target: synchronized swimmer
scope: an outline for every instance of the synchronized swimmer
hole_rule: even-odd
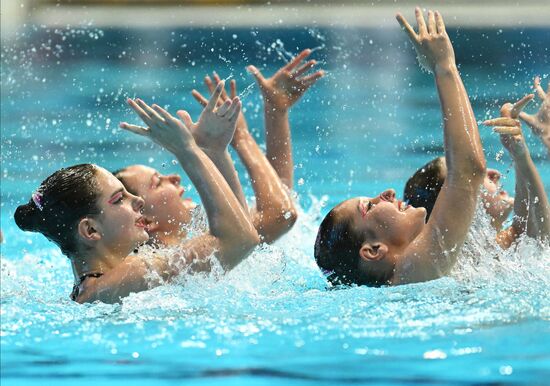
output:
[[[131,293],[143,291],[162,284],[183,273],[210,271],[213,255],[226,271],[234,268],[261,243],[272,243],[290,230],[296,221],[297,213],[292,198],[294,164],[292,152],[289,110],[325,73],[315,69],[317,62],[309,58],[312,50],[303,51],[268,79],[254,65],[247,68],[255,78],[263,97],[266,141],[265,155],[249,132],[234,79],[228,90],[216,72],[204,79],[210,98],[193,89],[192,95],[204,107],[196,123],[186,111],[180,109],[175,116],[156,104],[150,105],[140,99],[129,99],[128,104],[143,122],[144,126],[122,122],[120,128],[152,140],[174,155],[198,192],[208,220],[208,231],[190,238],[187,231],[197,204],[185,197],[180,175],[163,175],[153,168],[137,164],[112,172],[93,164],[82,164],[60,169],[44,180],[26,204],[17,207],[14,218],[20,229],[40,233],[58,245],[71,262],[75,281],[71,299],[80,303],[99,301],[114,304]],[[320,225],[314,248],[315,259],[330,283],[337,285],[395,285],[431,280],[448,274],[456,262],[471,225],[478,200],[482,201],[495,229],[495,240],[502,248],[508,248],[524,235],[546,243],[550,242],[550,207],[544,187],[526,146],[519,119],[523,120],[550,150],[550,95],[542,89],[539,77],[535,78],[535,91],[543,102],[539,112],[533,116],[521,111],[535,96],[528,95],[515,103],[502,105],[500,117],[483,122],[500,134],[501,142],[513,159],[516,172],[515,200],[499,187],[499,171],[487,168],[476,121],[456,64],[454,51],[440,13],[429,11],[426,20],[421,10],[416,8],[417,31],[398,13],[397,20],[412,42],[421,63],[433,72],[443,115],[445,154],[419,169],[406,184],[405,202],[397,199],[394,189],[386,190],[375,197],[357,197],[346,200],[330,210]],[[228,149],[233,147],[248,172],[255,197],[255,208],[249,207]],[[147,243],[156,253],[146,256],[140,250]],[[513,210],[512,226],[503,230],[503,224]]]

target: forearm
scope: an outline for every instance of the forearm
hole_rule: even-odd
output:
[[[523,186],[522,191],[523,195],[519,199],[520,203],[517,204],[521,212],[526,222],[526,234],[531,237],[538,238],[550,238],[550,207],[547,195],[544,186],[536,168],[529,154],[528,154],[519,159],[515,159],[516,171],[516,177]],[[516,202],[513,209],[516,210]],[[518,200],[517,194],[516,201]]]
[[[247,213],[248,211],[245,196],[235,168],[234,164],[228,151],[219,151],[207,149],[202,149],[205,153],[215,165],[225,179],[240,204]]]
[[[529,215],[529,193],[522,169],[521,162],[519,163],[514,161],[516,181],[515,180],[514,213],[512,225],[515,233],[518,237],[526,231],[527,222]]]
[[[211,234],[220,239],[222,249],[236,247],[238,250],[240,244],[245,249],[252,244],[257,243],[257,234],[244,210],[232,192],[227,183],[213,163],[204,152],[196,146],[190,150],[177,154],[177,158],[199,193],[207,215]]]
[[[281,181],[278,175],[261,150],[254,139],[247,130],[241,130],[233,143],[234,147],[246,168],[250,177],[253,189],[255,193],[257,210],[253,219],[254,225],[265,242],[271,242],[278,238],[292,227],[295,221],[297,216],[295,208],[286,188]]]
[[[294,170],[290,129],[288,110],[281,110],[274,107],[267,102],[265,102],[265,109],[266,147],[267,158],[277,173],[281,180],[289,189],[293,189],[293,176]]]
[[[476,122],[467,93],[454,63],[435,67],[435,78],[440,101],[444,125],[444,136],[446,160],[450,178],[462,180],[471,180],[473,176],[482,177],[485,171],[485,160]]]

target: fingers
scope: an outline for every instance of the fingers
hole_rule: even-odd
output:
[[[183,110],[180,110],[176,113],[187,127],[190,128],[192,127],[194,123],[190,115],[187,111]]]
[[[445,34],[446,32],[445,26],[444,23],[443,18],[439,11],[435,11],[435,17],[437,32],[440,34]]]
[[[534,84],[533,88],[534,88],[538,96],[541,100],[545,100],[546,96],[546,94],[541,86],[540,81],[540,76],[536,76],[534,79]],[[549,93],[550,91],[550,84],[549,86]]]
[[[483,125],[488,126],[517,126],[520,124],[518,120],[508,117],[500,117],[493,119],[487,120],[483,122]]]
[[[411,41],[416,42],[418,41],[418,36],[415,32],[414,30],[406,20],[399,12],[396,16],[396,18],[400,25],[407,33],[408,34]]]
[[[204,107],[206,107],[208,103],[208,101],[201,93],[196,90],[192,90],[192,96]]]
[[[212,111],[213,111],[216,105],[224,87],[224,82],[222,81],[220,82],[219,82],[205,108],[205,110]]]
[[[225,101],[229,99],[226,91],[224,86],[224,89],[223,87],[222,91],[220,99],[223,101]],[[216,85],[222,81],[218,74],[214,71],[213,73],[214,79]]]
[[[483,125],[488,126],[494,126],[492,131],[504,135],[520,135],[522,134],[520,122],[516,119],[509,117],[501,117],[493,119],[487,120],[483,122]]]
[[[159,118],[160,119],[164,122],[169,123],[174,123],[172,122],[177,120],[176,119],[164,109],[158,105],[154,104],[152,107],[157,114]]]
[[[215,89],[215,85],[211,78],[210,79],[209,75],[206,75],[204,79],[204,82],[206,86],[210,93],[211,94],[213,93]]]
[[[418,29],[419,33],[420,36],[428,34],[426,25],[422,11],[419,7],[415,7],[415,14],[418,25]]]
[[[256,80],[262,88],[265,82],[265,79],[261,73],[255,66],[251,65],[250,64],[247,68],[248,72],[252,74],[256,79]]]
[[[434,12],[431,10],[429,10],[428,13],[428,33],[431,34],[436,34],[437,32],[436,24],[435,19]]]
[[[517,127],[499,126],[498,126],[493,128],[493,132],[503,135],[521,135],[522,133],[521,128],[516,126]]]
[[[133,100],[129,98],[128,97],[127,102],[130,106],[138,115],[147,126],[152,126],[153,122],[150,116]]]
[[[305,49],[293,59],[286,65],[282,68],[285,70],[290,72],[300,64],[305,58],[311,54],[311,50],[309,49]]]
[[[149,132],[150,131],[146,128],[141,126],[125,123],[127,122],[121,122],[119,126],[119,127],[123,129],[139,135],[146,136],[148,136]]]
[[[302,83],[305,87],[309,87],[313,84],[319,79],[325,75],[325,71],[321,70],[320,70],[310,75],[304,77],[300,79]]]
[[[163,118],[153,109],[147,104],[142,100],[138,98],[137,100],[137,104],[146,112],[152,121],[153,122],[162,122]],[[152,125],[146,122],[150,127]]]
[[[528,94],[514,104],[511,110],[511,117],[513,118],[517,118],[524,107],[534,99],[534,94]]]
[[[304,64],[300,67],[292,74],[294,77],[298,77],[305,73],[315,66],[317,64],[316,60],[311,60]]]
[[[218,116],[223,117],[227,112],[231,106],[231,102],[230,100],[226,100],[217,110],[216,113]]]
[[[230,82],[230,93],[232,101],[237,95],[237,91],[236,82],[233,78]]]
[[[230,120],[236,120],[241,110],[242,104],[239,98],[238,97],[234,97],[231,102],[231,106],[225,117],[229,119]]]

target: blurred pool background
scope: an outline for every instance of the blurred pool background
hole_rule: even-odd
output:
[[[2,6],[1,135],[2,144],[1,225],[6,241],[1,245],[1,376],[3,384],[106,384],[128,379],[138,384],[383,384],[545,384],[550,377],[548,284],[550,251],[526,240],[516,250],[503,252],[493,245],[486,217],[479,214],[459,266],[450,278],[415,285],[380,289],[358,288],[326,292],[326,285],[313,260],[312,248],[318,222],[330,207],[350,196],[375,194],[390,186],[400,193],[407,178],[422,164],[442,153],[441,113],[432,77],[419,69],[412,48],[392,17],[399,8],[412,20],[413,2],[331,3],[274,2],[270,4],[233,2],[218,6],[176,1],[150,2],[18,1]],[[138,121],[124,103],[126,97],[137,96],[175,110],[185,108],[196,118],[201,110],[190,94],[192,88],[203,90],[202,78],[212,71],[237,80],[249,124],[261,144],[264,137],[261,97],[245,66],[252,63],[269,75],[303,48],[315,48],[313,56],[328,73],[290,113],[296,166],[296,191],[302,214],[294,230],[274,246],[261,248],[227,277],[196,277],[127,298],[122,305],[76,305],[68,299],[73,280],[67,260],[41,236],[18,231],[12,213],[49,174],[63,166],[89,161],[113,170],[132,163],[145,163],[166,173],[181,172],[171,156],[148,141],[117,129],[120,121]],[[439,8],[445,16],[461,72],[479,122],[497,115],[500,105],[529,93],[534,75],[549,79],[549,5],[529,0],[521,6],[485,1],[469,7],[458,1]],[[510,160],[489,128],[480,127],[489,166],[504,172],[503,187],[513,192],[514,178]],[[545,149],[525,126],[528,144],[548,192],[550,185],[550,167]],[[247,195],[252,195],[243,166],[237,164]],[[526,109],[535,113],[540,101]]]

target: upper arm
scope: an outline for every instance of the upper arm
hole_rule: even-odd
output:
[[[435,279],[448,274],[455,263],[457,256],[466,237],[475,212],[479,186],[481,182],[477,179],[472,179],[470,184],[465,186],[461,183],[453,183],[452,178],[447,178],[441,190],[429,220],[418,237],[408,246],[396,269],[395,280],[401,283],[423,281]]]

